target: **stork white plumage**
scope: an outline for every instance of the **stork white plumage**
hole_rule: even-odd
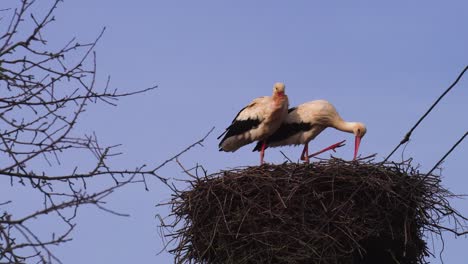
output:
[[[309,156],[308,153],[308,143],[328,127],[331,127],[346,132],[355,134],[355,142],[354,159],[356,159],[361,139],[366,133],[366,128],[364,124],[359,122],[347,122],[342,119],[333,105],[327,101],[323,100],[315,100],[300,105],[294,108],[288,109],[288,115],[279,129],[266,140],[267,147],[275,147],[289,145],[297,145],[304,144],[304,148],[301,155],[301,159],[309,163],[309,158],[328,150],[333,150],[338,147],[342,146],[343,141],[337,143]],[[263,143],[259,142],[253,151],[259,151]]]
[[[230,126],[226,128],[225,132],[218,137],[219,140],[224,135],[219,144],[219,151],[233,152],[243,146],[258,140],[261,145],[259,150],[260,152],[260,163],[263,164],[264,152],[266,145],[264,140],[274,133],[278,129],[288,113],[288,98],[285,94],[285,85],[282,83],[275,83],[272,96],[267,96],[256,98],[248,105],[241,110],[239,112],[232,122]]]

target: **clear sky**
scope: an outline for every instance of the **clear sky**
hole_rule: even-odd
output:
[[[79,130],[87,133],[95,131],[104,144],[124,143],[121,149],[125,154],[114,159],[116,166],[132,168],[139,164],[158,164],[200,138],[215,125],[215,131],[204,144],[183,156],[181,160],[188,168],[200,163],[211,173],[238,166],[259,164],[258,153],[251,153],[252,145],[233,153],[219,153],[216,138],[230,122],[237,112],[254,98],[271,94],[273,82],[285,82],[291,106],[315,99],[326,99],[334,104],[344,119],[367,124],[368,132],[361,144],[361,155],[377,153],[380,160],[388,154],[421,115],[468,63],[468,1],[461,1],[220,1],[143,1],[81,0],[63,2],[56,13],[57,22],[51,25],[46,35],[50,42],[61,44],[76,36],[84,42],[95,38],[104,26],[108,28],[97,48],[100,85],[104,85],[106,76],[111,74],[113,86],[125,92],[156,85],[160,88],[147,94],[121,100],[118,107],[93,105],[81,121]],[[56,249],[58,256],[66,263],[172,263],[173,257],[166,252],[156,255],[163,247],[158,232],[156,214],[168,214],[167,209],[155,208],[156,204],[169,199],[169,191],[154,179],[146,192],[142,186],[135,185],[117,193],[109,199],[109,208],[132,215],[128,218],[115,217],[91,208],[82,208],[77,219],[78,225],[73,234],[74,240]],[[468,75],[457,86],[414,133],[410,144],[392,157],[396,160],[412,157],[422,171],[430,169],[435,163],[468,128]],[[443,185],[456,193],[468,193],[468,179],[465,166],[468,155],[468,142],[464,141],[443,164]],[[337,157],[352,159],[353,136],[329,129],[310,144],[311,152],[346,138],[348,145],[338,150]],[[455,238],[447,234],[444,257],[446,263],[466,263],[467,238]],[[179,178],[185,177],[174,163],[160,171],[161,176]],[[278,149],[267,149],[266,162],[279,163],[285,161]],[[298,159],[301,147],[283,148],[290,158]],[[456,208],[468,215],[467,201],[453,201]],[[40,6],[50,1],[39,1]]]

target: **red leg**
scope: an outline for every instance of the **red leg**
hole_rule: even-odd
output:
[[[305,158],[305,162],[308,163],[310,162],[309,159],[308,144],[307,142],[306,145],[306,149]]]
[[[304,143],[304,148],[303,150],[300,158],[301,160],[306,162],[309,163],[308,148],[308,141],[305,145]]]
[[[266,142],[264,141],[263,140],[260,154],[260,165],[264,164],[264,154],[266,146]]]
[[[347,140],[342,140],[344,141],[339,142],[321,150],[308,156],[309,158],[312,157],[313,157],[327,151],[332,150],[335,152],[336,152],[335,149],[341,147],[345,145],[344,142]]]
[[[304,147],[300,157],[300,160],[304,160],[304,157],[306,149],[306,145],[304,145]]]

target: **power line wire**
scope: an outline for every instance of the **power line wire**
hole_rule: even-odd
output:
[[[410,137],[412,133],[415,129],[422,121],[432,110],[447,93],[457,84],[464,74],[468,69],[467,65],[462,71],[457,78],[439,97],[426,112],[416,123],[407,133],[401,141],[394,149],[384,160],[383,162],[385,162],[397,151],[400,146],[409,141]]]
[[[445,159],[464,139],[468,134],[468,130],[452,147],[435,165],[424,177],[424,179],[430,175]]]

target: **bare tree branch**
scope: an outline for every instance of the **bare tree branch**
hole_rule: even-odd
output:
[[[103,86],[96,84],[97,58],[95,50],[97,44],[105,32],[105,28],[101,30],[93,41],[86,43],[79,43],[74,37],[58,49],[52,49],[48,42],[46,29],[49,24],[55,21],[54,13],[62,0],[39,1],[42,5],[50,3],[43,13],[38,12],[39,0],[18,0],[18,8],[0,8],[0,179],[2,188],[15,188],[19,185],[32,189],[32,193],[43,199],[30,212],[17,216],[13,209],[19,202],[9,198],[0,202],[0,263],[61,263],[51,250],[51,246],[57,246],[71,240],[71,236],[76,224],[74,220],[80,207],[86,205],[93,206],[99,210],[119,216],[128,216],[106,207],[105,200],[118,189],[132,183],[143,183],[147,189],[146,176],[152,177],[172,188],[166,179],[156,174],[158,170],[195,146],[200,145],[211,132],[171,158],[153,167],[138,165],[131,168],[116,168],[110,164],[111,157],[122,154],[116,149],[121,145],[101,146],[95,133],[85,135],[78,133],[76,128],[83,114],[91,103],[99,103],[115,106],[119,98],[145,93],[158,88],[156,86],[129,92],[122,92],[110,88],[110,77]],[[39,235],[33,223],[39,219],[46,219],[58,227],[50,236]],[[85,152],[90,158],[85,167],[66,163],[65,155],[74,155]],[[96,178],[105,180],[105,185],[100,181],[100,187],[87,188]],[[49,166],[37,166],[45,163]]]

